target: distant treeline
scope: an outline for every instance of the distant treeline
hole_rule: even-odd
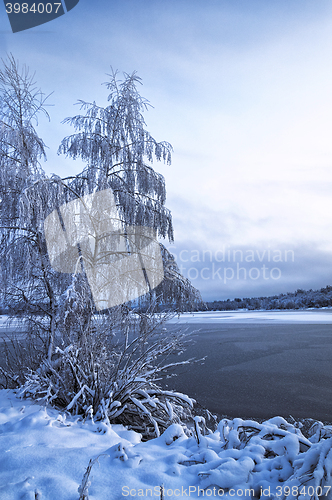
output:
[[[221,301],[206,302],[207,310],[215,311],[234,310],[240,309],[257,310],[262,309],[266,310],[277,309],[288,310],[293,309],[294,310],[305,308],[320,308],[330,306],[332,306],[332,286],[327,286],[318,290],[313,290],[311,289],[307,291],[300,289],[293,293],[289,293],[271,296],[270,297],[242,298],[229,299]]]

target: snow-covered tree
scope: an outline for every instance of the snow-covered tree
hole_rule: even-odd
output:
[[[172,148],[168,142],[157,142],[145,128],[143,113],[150,103],[139,94],[137,86],[142,81],[135,72],[129,75],[125,74],[124,81],[118,82],[117,73],[112,73],[106,87],[110,93],[108,97],[109,105],[105,107],[98,106],[95,102],[78,101],[85,113],[64,120],[75,128],[76,133],[64,139],[58,151],[74,159],[79,157],[88,164],[81,174],[72,180],[72,187],[78,192],[85,194],[109,188],[113,191],[123,221],[126,225],[137,226],[147,226],[155,229],[160,236],[173,240],[173,229],[170,211],[165,207],[166,192],[164,178],[151,167],[153,159],[166,161],[170,165]]]
[[[0,212],[1,220],[13,222],[18,215],[18,198],[23,189],[33,180],[40,178],[43,174],[39,164],[41,158],[46,159],[44,142],[38,135],[35,129],[40,114],[48,116],[45,106],[46,97],[36,85],[34,77],[26,66],[20,68],[18,62],[10,54],[6,61],[2,61],[4,66],[0,71],[0,193],[1,199]]]
[[[137,86],[142,82],[136,73],[125,74],[122,82],[118,81],[116,71],[110,75],[110,81],[105,84],[110,93],[108,97],[109,105],[105,107],[98,106],[95,102],[78,101],[84,113],[64,120],[75,128],[76,133],[64,139],[58,151],[75,159],[79,157],[88,164],[81,174],[70,180],[70,187],[77,193],[85,194],[110,188],[114,194],[117,207],[124,227],[137,226],[153,228],[158,236],[173,241],[173,230],[171,212],[165,207],[166,193],[164,177],[152,168],[153,160],[163,160],[170,166],[172,147],[167,141],[157,142],[147,130],[143,114],[151,104],[140,95]],[[160,244],[164,267],[164,280],[157,290],[153,290],[140,301],[144,308],[148,307],[151,300],[179,311],[195,308],[202,302],[199,292],[188,281],[183,278],[174,264],[170,264],[171,257],[165,247]]]
[[[76,133],[62,142],[59,150],[74,158],[79,156],[88,163],[82,173],[72,178],[47,177],[38,166],[38,148],[29,148],[36,154],[21,164],[27,169],[14,204],[16,223],[2,227],[7,239],[1,251],[6,260],[2,273],[5,299],[14,309],[14,314],[21,313],[24,327],[28,333],[27,344],[16,342],[13,349],[6,343],[7,368],[1,370],[4,377],[13,384],[24,385],[24,393],[56,403],[75,413],[95,414],[110,421],[120,421],[144,432],[146,436],[156,435],[170,423],[189,413],[192,402],[187,396],[162,390],[157,383],[160,373],[173,368],[163,358],[183,347],[183,340],[180,335],[168,336],[162,326],[168,317],[167,312],[157,314],[156,306],[163,292],[148,294],[148,307],[134,315],[129,304],[121,304],[98,313],[86,270],[87,257],[82,250],[88,237],[99,244],[98,233],[94,228],[101,214],[88,208],[105,193],[111,193],[109,200],[114,198],[119,237],[139,239],[142,235],[134,228],[147,229],[149,233],[173,239],[171,214],[165,206],[166,192],[164,178],[152,169],[152,159],[170,161],[171,147],[167,142],[158,143],[146,130],[142,113],[148,104],[138,93],[136,86],[140,79],[134,74],[125,76],[125,80],[119,84],[114,73],[108,85],[111,105],[102,109],[95,104],[81,103],[87,114],[69,119],[76,129]],[[169,254],[162,246],[159,258],[164,264],[164,272],[169,281],[170,305],[174,307],[174,289],[190,301],[191,285],[181,278],[175,264],[169,265]],[[72,229],[77,230],[75,219],[78,215],[80,232],[84,225],[83,240],[72,239]],[[25,129],[20,128],[24,145]],[[101,207],[107,219],[107,207]],[[176,279],[182,286],[174,286]],[[109,236],[102,234],[101,241]],[[33,135],[30,127],[31,145]]]
[[[50,268],[43,233],[43,222],[48,210],[57,204],[59,199],[59,189],[46,176],[39,163],[39,159],[46,159],[44,143],[35,129],[40,115],[48,116],[45,106],[46,96],[36,85],[34,77],[26,66],[21,67],[11,54],[0,69],[0,222],[1,244],[0,251],[1,273],[1,300],[4,307],[15,315],[20,314],[35,348],[35,363],[39,361],[45,353],[52,350],[53,340],[55,331],[56,297],[63,279]]]

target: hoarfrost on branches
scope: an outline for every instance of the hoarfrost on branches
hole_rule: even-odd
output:
[[[157,142],[145,128],[144,111],[148,109],[149,102],[139,94],[136,86],[142,82],[135,72],[129,75],[125,73],[123,82],[118,81],[116,71],[110,75],[110,81],[105,84],[110,93],[108,97],[109,105],[102,108],[93,102],[78,101],[84,113],[64,120],[75,128],[76,133],[63,139],[58,151],[74,159],[79,157],[88,164],[86,169],[72,181],[75,191],[79,191],[81,195],[99,190],[111,188],[115,196],[124,224],[153,227],[161,237],[167,237],[173,242],[173,229],[170,211],[165,207],[166,191],[164,178],[151,167],[153,159],[171,164],[172,147],[167,141]]]
[[[44,112],[44,94],[35,88],[27,69],[19,75],[17,62],[11,57],[0,76],[3,94],[1,148],[3,202],[1,269],[3,283],[2,304],[15,321],[19,320],[26,334],[25,340],[9,339],[4,344],[6,363],[1,369],[3,385],[10,387],[21,387],[22,394],[66,408],[68,412],[83,414],[87,418],[122,422],[150,437],[157,435],[169,425],[189,416],[192,400],[184,395],[162,390],[157,383],[160,375],[177,364],[166,363],[167,355],[183,349],[183,335],[167,335],[162,326],[171,313],[158,311],[161,305],[178,310],[199,301],[199,294],[180,274],[175,264],[168,266],[169,256],[165,248],[161,246],[165,274],[164,287],[154,290],[138,302],[136,312],[130,303],[110,308],[98,314],[84,270],[80,265],[80,272],[59,272],[52,268],[47,250],[44,229],[45,218],[53,211],[58,212],[62,205],[105,189],[111,189],[114,194],[124,235],[129,226],[144,226],[154,229],[161,237],[173,239],[171,214],[165,206],[166,192],[163,176],[154,171],[151,165],[153,159],[170,163],[172,147],[166,142],[157,142],[145,129],[143,114],[149,103],[136,91],[140,80],[135,73],[126,76],[121,84],[114,72],[108,85],[110,104],[105,108],[81,102],[81,107],[87,114],[68,119],[77,132],[63,140],[59,150],[73,158],[81,157],[88,164],[82,173],[74,177],[63,179],[55,175],[47,177],[37,161],[45,154],[43,141],[36,134],[33,124],[39,114]],[[6,167],[16,196],[7,196],[7,186],[4,171]]]

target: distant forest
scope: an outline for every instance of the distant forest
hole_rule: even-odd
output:
[[[294,310],[306,308],[320,308],[330,306],[332,306],[332,286],[327,286],[318,290],[307,290],[299,289],[293,293],[289,293],[271,296],[269,297],[241,298],[229,299],[221,301],[206,302],[207,310],[214,311],[235,310],[240,309],[257,310],[261,309],[266,310],[276,309],[285,310]]]

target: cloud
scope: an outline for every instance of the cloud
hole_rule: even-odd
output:
[[[233,246],[225,244],[217,248],[205,247],[191,241],[173,245],[169,247],[185,277],[189,278],[194,286],[199,289],[204,300],[209,301],[231,299],[237,297],[254,297],[267,296],[294,291],[299,288],[308,289],[318,289],[331,283],[332,279],[331,254],[318,249],[311,245],[303,245],[290,247],[284,246]]]
[[[297,191],[281,186],[279,191],[277,185],[275,190],[265,193],[265,200],[260,196],[265,186],[258,186],[251,191],[251,199],[246,199],[244,204],[233,204],[227,203],[218,207],[211,207],[209,198],[196,201],[183,197],[168,196],[167,205],[171,210],[173,217],[176,244],[188,241],[210,248],[215,249],[225,244],[238,246],[265,246],[269,245],[290,247],[302,245],[312,245],[324,251],[332,251],[331,216],[331,202],[329,192],[323,197],[319,192],[307,194],[307,204],[302,200]],[[239,200],[245,196],[245,186],[244,191],[237,194]]]

